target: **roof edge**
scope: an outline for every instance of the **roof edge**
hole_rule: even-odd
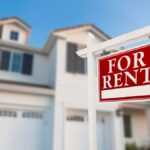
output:
[[[88,26],[90,26],[94,28],[99,32],[105,36],[105,37],[109,39],[113,38],[110,36],[102,30],[95,25],[90,23],[85,23],[87,24],[84,24],[73,26],[61,28],[55,29],[54,32],[61,32],[66,30],[70,30],[80,28]]]
[[[13,17],[8,17],[0,18],[0,21],[10,20],[11,19],[15,19],[21,22],[22,23],[31,30],[32,28],[30,25],[20,18],[16,16],[11,16]]]
[[[47,85],[47,87],[43,85],[38,85],[26,83],[20,82],[10,81],[4,80],[0,80],[0,85],[1,83],[0,90],[1,91],[6,91],[20,93],[26,93],[30,94],[45,95],[54,96],[55,90],[51,88],[50,89]]]

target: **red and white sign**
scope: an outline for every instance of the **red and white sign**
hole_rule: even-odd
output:
[[[127,100],[136,99],[143,99],[150,98],[150,45],[147,45],[140,47],[129,50],[119,53],[101,58],[98,59],[98,69],[99,89],[99,98],[100,102],[115,101]]]

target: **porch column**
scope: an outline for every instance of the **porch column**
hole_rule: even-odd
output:
[[[65,128],[65,118],[66,120],[65,112],[66,112],[64,103],[56,102],[55,108],[54,121],[54,128],[53,132],[54,138],[53,146],[53,150],[64,150],[64,142],[65,136],[64,137],[65,130],[64,132]]]
[[[124,116],[117,116],[116,111],[114,111],[113,114],[114,129],[114,149],[117,150],[125,150],[125,143],[124,132],[123,117]]]
[[[64,69],[65,63],[65,57],[66,43],[65,39],[61,38],[59,38],[57,39],[56,48],[57,59],[56,68],[56,74],[55,96],[55,100],[54,107],[55,105],[54,118],[54,131],[53,129],[54,136],[53,149],[51,150],[65,150],[64,146],[65,135],[64,137],[65,131],[65,122],[66,116],[65,111],[66,113],[66,106],[65,108],[66,102],[64,101],[66,101],[64,97],[63,90],[61,89],[65,88],[61,85],[65,85],[64,84],[63,80],[64,81],[62,77],[64,75],[65,67]]]

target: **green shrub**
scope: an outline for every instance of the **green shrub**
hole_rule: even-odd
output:
[[[138,149],[135,143],[130,143],[132,144],[126,144],[126,150],[138,150]]]

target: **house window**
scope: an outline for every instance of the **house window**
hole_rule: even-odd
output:
[[[11,31],[10,35],[10,39],[13,40],[17,41],[19,37],[19,33],[15,31]]]
[[[33,55],[29,54],[14,52],[13,53],[8,51],[2,50],[0,48],[0,69],[3,70],[9,71],[9,70],[13,72],[17,72],[27,75],[31,75],[32,73],[33,57]]]
[[[67,117],[67,121],[73,121],[80,122],[84,122],[84,117],[76,115],[74,116],[69,116]]]
[[[23,56],[22,69],[22,73],[27,75],[31,75],[32,73],[33,59],[33,55],[28,54],[24,54]]]
[[[23,118],[31,118],[34,119],[32,118],[37,119],[43,119],[44,118],[43,113],[37,112],[23,112],[22,115]]]
[[[12,67],[11,68],[12,72],[21,72],[22,60],[22,54],[20,53],[15,53],[17,52],[13,53],[12,62]]]
[[[17,112],[9,110],[0,110],[0,117],[15,117],[13,118],[17,117]]]
[[[131,117],[130,115],[124,115],[123,119],[124,121],[124,133],[126,138],[131,138],[132,136],[132,130]]]
[[[76,73],[85,74],[86,72],[85,59],[83,59],[76,54],[77,49],[80,49],[78,44],[68,42],[67,45],[67,71],[72,73]]]
[[[8,51],[2,51],[1,56],[1,65],[0,66],[1,70],[9,70],[10,58],[10,52]]]

